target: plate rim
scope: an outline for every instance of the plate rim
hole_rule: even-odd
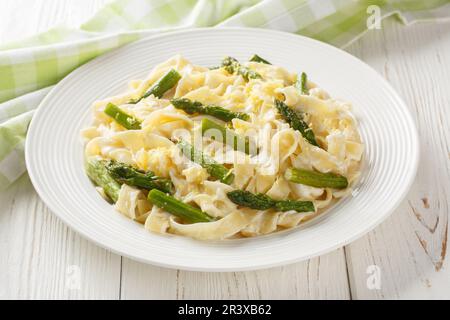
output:
[[[390,83],[368,64],[348,52],[324,42],[304,36],[288,32],[270,29],[239,27],[205,27],[203,28],[190,28],[183,30],[177,30],[154,35],[150,35],[119,47],[99,56],[76,68],[62,79],[48,92],[35,111],[29,126],[25,143],[25,161],[28,174],[34,188],[41,199],[54,215],[60,219],[68,227],[95,244],[113,253],[138,261],[160,267],[190,271],[209,272],[224,272],[245,271],[265,269],[283,265],[287,265],[306,260],[325,254],[345,246],[367,234],[390,216],[398,207],[410,190],[417,174],[420,155],[420,143],[417,128],[411,112],[404,101]],[[122,49],[171,35],[201,32],[223,32],[228,30],[236,30],[240,32],[260,32],[278,34],[290,37],[295,41],[300,38],[304,41],[308,41],[327,47],[340,54],[344,54],[348,57],[366,68],[370,73],[375,74],[379,81],[388,91],[389,96],[395,100],[397,107],[401,108],[405,116],[402,120],[408,122],[414,137],[412,137],[412,153],[410,157],[412,165],[404,184],[403,191],[398,195],[396,200],[389,209],[380,214],[373,223],[328,247],[308,255],[266,263],[261,263],[255,266],[233,267],[195,267],[144,259],[139,256],[117,250],[89,235],[87,231],[69,223],[64,214],[60,214],[50,198],[41,187],[38,180],[33,171],[31,138],[27,138],[39,125],[36,120],[44,110],[41,106],[45,105],[55,92],[79,72],[115,54],[117,50]]]

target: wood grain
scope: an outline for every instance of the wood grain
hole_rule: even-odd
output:
[[[381,30],[373,30],[346,50],[365,61],[386,78],[406,101],[416,121],[420,134],[422,151],[419,172],[410,193],[393,215],[368,235],[341,249],[311,260],[287,266],[252,272],[220,273],[202,273],[165,269],[143,264],[111,253],[78,236],[51,213],[37,196],[26,175],[0,196],[0,298],[111,299],[327,299],[418,298],[450,298],[450,274],[447,255],[448,217],[450,193],[450,119],[448,111],[450,100],[450,24],[423,24],[406,27],[388,20]],[[58,24],[76,26],[96,12],[108,0],[2,0],[0,15],[0,43],[32,35]],[[371,264],[379,267],[381,278],[380,288],[372,290],[367,286],[368,268]]]
[[[347,50],[366,61],[388,80],[405,100],[415,118],[420,135],[421,158],[417,176],[414,185],[406,198],[394,214],[377,229],[347,247],[352,294],[359,298],[450,298],[450,273],[447,256],[448,223],[450,192],[450,118],[449,114],[450,94],[450,29],[450,24],[430,24],[416,25],[406,28],[390,22],[385,22],[382,30],[373,32]],[[367,265],[375,264],[380,267],[382,282],[380,290],[369,290],[365,282]]]
[[[50,28],[58,25],[62,25],[70,27],[75,27],[92,16],[101,7],[111,0],[47,0],[43,1],[35,0],[2,0],[0,14],[0,43],[11,41],[15,41],[22,38],[34,35],[38,32],[43,32]]]
[[[25,175],[5,192],[0,194],[0,201],[2,208],[0,215],[0,298],[7,299],[64,299],[68,298],[85,299],[118,299],[120,282],[120,257],[91,243],[72,231],[47,209],[35,192],[27,176]]]
[[[139,263],[128,259],[123,259],[122,280],[122,289],[121,298],[126,299],[140,299],[144,298],[153,299],[346,299],[350,298],[345,260],[342,248],[323,256],[303,262],[281,267],[249,272],[211,273],[169,270]]]
[[[0,193],[0,253],[0,298],[7,299],[117,299],[120,292],[120,273],[121,257],[100,248],[72,231],[50,212],[36,194],[27,176],[25,175],[5,192]],[[96,11],[104,1],[56,1],[52,0],[40,1],[16,0],[12,1],[2,1],[0,13],[0,41],[16,40],[21,37],[28,36],[57,24],[76,25]]]

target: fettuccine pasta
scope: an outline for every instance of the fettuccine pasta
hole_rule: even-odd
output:
[[[178,55],[156,66],[145,79],[131,81],[128,90],[122,94],[93,102],[93,124],[83,130],[87,173],[104,196],[112,202],[118,212],[140,223],[151,232],[176,234],[203,240],[216,240],[263,235],[295,226],[314,217],[340,198],[350,194],[360,174],[360,165],[364,148],[349,104],[332,98],[303,74],[296,74],[262,60],[254,58],[243,64],[232,58],[226,58],[220,67],[212,68],[195,65]]]

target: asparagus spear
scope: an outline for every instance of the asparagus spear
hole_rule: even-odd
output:
[[[249,61],[261,63],[267,64],[271,65],[272,64],[268,61],[264,59],[256,54],[253,54],[249,60]]]
[[[252,143],[251,145],[248,137],[242,137],[238,135],[231,130],[228,129],[220,124],[210,120],[207,118],[203,118],[201,124],[202,136],[209,130],[216,130],[220,132],[221,137],[215,137],[212,135],[213,138],[221,138],[223,143],[227,144],[231,146],[236,150],[244,151],[247,154],[255,154],[256,148]],[[241,148],[244,147],[244,150]]]
[[[224,121],[228,122],[235,118],[238,118],[244,120],[249,120],[249,116],[247,114],[239,112],[233,112],[222,107],[213,105],[208,105],[204,106],[201,102],[195,101],[190,100],[186,98],[176,98],[171,100],[172,105],[176,108],[184,110],[187,114],[194,114],[196,113],[209,115],[217,118]]]
[[[136,103],[145,98],[151,95],[153,95],[157,98],[161,98],[164,94],[166,92],[175,86],[181,78],[181,75],[174,69],[170,69],[167,73],[160,78],[156,83],[152,85],[148,91],[140,98],[138,100],[132,101],[132,103]]]
[[[314,204],[310,201],[305,201],[285,200],[281,200],[283,201],[278,201],[275,206],[279,211],[283,211],[283,212],[287,211],[294,210],[298,212],[310,212],[315,211],[315,209]]]
[[[297,78],[295,83],[295,87],[299,90],[300,90],[301,94],[307,95],[309,92],[308,88],[307,87],[307,74],[304,72],[303,72],[299,75],[297,75]]]
[[[228,198],[233,202],[239,205],[259,210],[266,210],[271,208],[275,208],[281,211],[285,211],[294,210],[298,212],[306,212],[315,211],[314,204],[310,201],[281,200],[279,201],[275,200],[264,194],[254,194],[248,191],[240,190],[235,190],[227,193]]]
[[[226,56],[222,61],[221,66],[228,72],[232,74],[236,72],[237,67],[240,65],[237,59],[233,58],[234,57]]]
[[[158,189],[166,193],[174,193],[174,187],[170,179],[167,179],[156,176],[153,172],[149,171],[148,172],[144,172],[132,167],[132,166],[114,161],[107,161],[106,164],[106,168],[111,177],[114,178],[117,182],[127,184],[127,185],[139,187],[148,190],[154,189]]]
[[[97,186],[102,187],[105,193],[114,203],[118,200],[120,189],[120,184],[114,180],[114,178],[109,174],[104,161],[95,159],[88,159],[86,162],[86,172],[88,176]]]
[[[348,184],[347,180],[344,176],[332,173],[323,173],[315,171],[293,168],[288,168],[285,173],[286,179],[292,182],[306,185],[321,188],[329,188],[342,189],[347,188]]]
[[[294,130],[298,130],[307,141],[311,144],[315,146],[319,146],[315,138],[314,132],[312,130],[308,125],[303,119],[303,115],[301,113],[294,110],[288,106],[283,102],[279,100],[275,99],[275,105],[277,109],[281,115],[290,125]]]
[[[238,60],[232,57],[226,57],[224,58],[223,58],[221,66],[230,73],[234,73],[236,71],[235,68],[240,65]]]
[[[269,197],[265,195],[260,193],[258,194],[254,194],[248,191],[240,190],[234,190],[227,193],[228,198],[233,202],[238,205],[248,207],[252,209],[262,210],[266,210],[271,208],[275,206],[276,202]]]
[[[206,213],[197,208],[182,202],[171,196],[164,193],[156,189],[152,189],[148,195],[148,199],[151,203],[164,210],[191,223],[204,222],[210,222],[215,220]]]
[[[192,161],[200,165],[207,170],[210,175],[218,179],[222,182],[226,184],[231,184],[234,179],[234,175],[231,170],[228,169],[224,166],[218,163],[214,160],[201,152],[195,149],[192,145],[182,139],[177,145],[181,150],[185,156],[189,158]]]
[[[128,114],[121,109],[117,106],[109,102],[105,108],[104,112],[125,128],[131,130],[136,130],[141,129],[141,122],[134,117]]]
[[[225,57],[222,62],[222,67],[224,67],[226,71],[232,74],[238,74],[243,76],[247,81],[250,79],[258,79],[262,78],[261,75],[247,67],[241,65],[235,58],[229,57]]]

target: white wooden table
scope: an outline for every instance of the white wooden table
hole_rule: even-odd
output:
[[[366,236],[341,249],[313,259],[288,266],[253,272],[217,273],[202,273],[171,270],[147,265],[119,256],[99,247],[76,234],[49,211],[37,195],[26,175],[6,191],[0,194],[0,298],[139,299],[282,299],[313,298],[326,299],[418,298],[450,298],[450,267],[447,252],[450,187],[450,24],[423,24],[405,27],[391,20],[383,22],[382,29],[372,31],[346,50],[368,63],[387,79],[405,100],[415,118],[421,141],[421,159],[417,178],[409,194],[392,216]],[[61,23],[76,26],[97,11],[107,0],[2,0],[0,6],[0,43],[30,35]],[[379,270],[381,283],[371,282],[377,275]]]

